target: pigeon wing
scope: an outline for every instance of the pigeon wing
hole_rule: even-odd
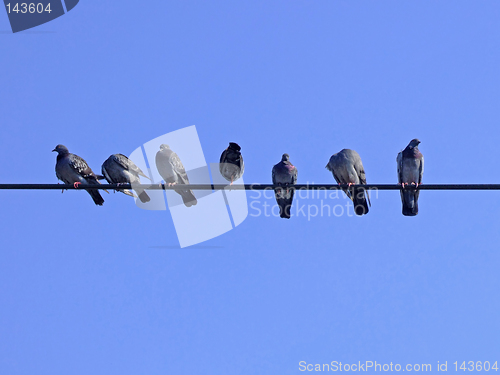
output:
[[[73,154],[69,155],[68,163],[72,170],[83,178],[97,181],[97,178],[85,160],[77,155]]]
[[[100,183],[97,177],[84,159],[74,154],[69,154],[68,159],[68,164],[73,171],[77,174],[84,178],[89,184],[100,184]],[[88,190],[89,195],[91,196],[93,200],[96,205],[103,205],[104,201],[98,190]]]
[[[398,153],[397,158],[397,167],[398,181],[400,185],[403,181],[402,173],[403,167],[403,155],[402,151]]]
[[[360,184],[365,185],[366,183],[366,176],[365,172],[361,159],[359,155],[357,155],[353,157],[353,161],[354,167],[359,179],[360,183]]]
[[[292,175],[292,180],[291,184],[295,185],[297,183],[298,171],[296,167],[294,166],[293,165],[293,169],[291,173]]]
[[[424,168],[424,159],[423,155],[420,155],[419,162],[419,173],[418,184],[420,185],[422,181],[423,174]],[[413,193],[415,194],[415,198],[416,212],[418,212],[418,205],[417,207],[420,190],[418,189]]]
[[[366,180],[366,175],[361,159],[358,155],[354,166],[359,179],[360,184],[362,185],[366,185],[367,181]],[[371,206],[369,191],[361,188],[360,192],[356,193],[355,192],[355,196],[359,195],[362,190],[366,193],[366,197],[368,201],[368,204]],[[366,213],[369,211],[367,210],[364,212]]]
[[[170,156],[170,164],[171,164],[174,171],[178,176],[180,180],[179,183],[184,184],[189,184],[189,179],[186,172],[184,167],[180,159],[176,153],[172,152]]]
[[[112,160],[120,167],[134,174],[142,176],[148,179],[150,179],[149,177],[145,175],[143,171],[131,160],[129,158],[122,154],[116,154],[112,155]]]
[[[397,158],[397,169],[398,179],[398,183],[401,184],[403,183],[403,153],[402,151],[398,153]],[[404,208],[405,203],[404,192],[401,188],[400,192],[401,200]]]
[[[424,170],[424,158],[422,154],[420,161],[419,176],[419,184],[421,184]]]
[[[220,160],[220,164],[226,163],[227,153],[228,153],[228,149],[225,149],[221,155]]]

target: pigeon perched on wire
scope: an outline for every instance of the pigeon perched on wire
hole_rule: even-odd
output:
[[[56,165],[55,169],[57,178],[67,184],[73,184],[76,189],[80,185],[101,185],[94,173],[83,158],[69,152],[67,148],[64,145],[58,144],[53,151],[58,152]],[[98,190],[88,189],[87,191],[94,201],[95,205],[103,205],[104,201]]]
[[[135,165],[128,157],[122,154],[113,154],[102,164],[101,171],[109,184],[128,184],[137,185],[141,183],[139,175],[149,179],[140,168]],[[150,198],[144,190],[138,187],[133,187],[142,203],[146,203],[150,201]],[[135,197],[134,193],[127,189],[116,189],[119,191],[130,196]]]
[[[179,186],[189,184],[189,180],[184,167],[180,159],[176,153],[172,151],[168,145],[162,144],[156,155],[156,165],[159,173],[168,186],[177,185]],[[192,191],[188,189],[183,189],[179,188],[174,191],[181,196],[185,206],[190,207],[197,204],[197,201]]]
[[[244,165],[243,158],[240,151],[241,147],[237,144],[231,141],[228,148],[224,150],[220,158],[219,170],[222,176],[227,180],[231,182],[231,185],[243,175],[244,171]]]
[[[325,168],[331,171],[337,183],[349,185],[349,187],[343,189],[344,193],[353,201],[355,214],[359,216],[369,213],[368,203],[371,205],[368,194],[364,188],[358,187],[356,185],[366,185],[366,177],[360,156],[356,151],[348,149],[344,149],[332,156]]]
[[[398,182],[402,185],[403,189],[401,190],[402,210],[403,215],[408,216],[416,216],[418,213],[418,201],[419,193],[418,186],[421,184],[424,170],[424,157],[417,147],[421,142],[417,139],[413,139],[404,150],[398,153],[397,162]],[[415,189],[409,189],[405,188],[409,185],[414,185]]]
[[[285,153],[282,156],[282,160],[272,168],[272,181],[275,186],[275,197],[280,210],[280,217],[289,219],[291,216],[290,212],[293,200],[294,190],[293,185],[296,185],[298,172],[296,167],[289,161],[289,155]]]

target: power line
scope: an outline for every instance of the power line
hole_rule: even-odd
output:
[[[173,190],[181,188],[195,190],[273,190],[275,186],[271,184],[236,184],[232,185],[218,184],[202,184],[176,185],[170,186],[162,184],[139,184],[131,186],[130,184],[120,184],[80,185],[76,188],[71,184],[0,184],[0,190],[102,190],[107,189],[111,190],[120,189],[132,189],[135,187],[147,190]],[[418,186],[418,190],[500,190],[500,184],[423,184]],[[298,184],[292,186],[296,190],[339,190],[348,188],[348,185],[326,184]],[[364,185],[356,185],[356,187],[361,187],[370,190],[401,190],[401,186],[396,184],[368,184]],[[413,190],[417,188],[413,185],[407,185],[405,189]]]

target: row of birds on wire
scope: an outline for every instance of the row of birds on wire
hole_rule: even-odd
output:
[[[105,179],[111,184],[133,184],[138,198],[144,203],[149,202],[150,198],[145,190],[136,185],[140,184],[140,176],[150,179],[135,163],[123,154],[112,154],[101,166],[102,176],[95,174],[84,159],[72,153],[64,145],[58,144],[53,151],[58,152],[55,170],[57,178],[67,184],[73,184],[76,189],[80,185],[100,184],[99,179]],[[353,203],[355,215],[361,216],[368,213],[371,205],[368,193],[363,187],[356,185],[366,185],[366,176],[360,156],[355,150],[344,149],[331,156],[326,167],[332,174],[338,184],[347,185],[343,190]],[[398,181],[401,187],[402,213],[406,216],[414,216],[418,214],[418,205],[419,189],[405,189],[409,184],[418,187],[422,180],[424,165],[424,158],[418,147],[420,141],[414,138],[397,156],[397,166]],[[162,144],[155,157],[156,166],[160,175],[169,186],[179,186],[173,190],[180,195],[186,207],[197,205],[197,200],[191,189],[181,187],[181,185],[189,185],[189,178],[179,157],[168,145]],[[294,186],[297,182],[298,170],[291,162],[289,155],[284,153],[280,162],[272,168],[272,178],[276,200],[280,210],[280,217],[289,219],[294,195]],[[228,147],[223,151],[220,160],[219,169],[222,176],[232,184],[244,174],[244,164],[240,145],[231,141]],[[96,205],[103,205],[104,201],[99,190],[87,189]],[[127,189],[115,189],[130,196],[137,197],[134,193]]]

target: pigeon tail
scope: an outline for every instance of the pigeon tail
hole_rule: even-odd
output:
[[[278,202],[280,210],[280,217],[283,218],[290,219],[291,217],[291,213],[292,199],[282,198],[280,198]]]
[[[98,190],[88,190],[88,192],[96,205],[102,206],[104,202],[104,200],[100,194]]]
[[[92,198],[95,204],[101,206],[103,205],[104,201],[99,191],[99,190],[88,189],[87,191]],[[101,185],[97,178],[93,175],[86,176],[86,180],[89,185]],[[108,192],[105,190],[104,190],[104,191]]]
[[[354,206],[354,210],[356,215],[361,216],[368,213],[369,212],[368,203],[365,194],[365,189],[363,188],[358,188],[354,187],[353,189],[352,196]]]
[[[197,204],[197,201],[194,195],[191,190],[176,190],[177,193],[181,195],[183,202],[186,207],[190,207]]]
[[[406,190],[402,192],[403,199],[402,210],[402,214],[405,216],[416,216],[418,213],[418,191],[417,191]]]
[[[142,203],[146,203],[150,201],[150,198],[145,191],[140,191],[136,190],[137,193],[139,198]]]
[[[294,188],[277,188],[275,190],[276,200],[279,207],[280,213],[280,217],[283,218],[290,219],[291,215],[291,208],[293,200],[294,192]]]
[[[133,192],[127,189],[121,189],[117,190],[120,191],[125,194],[132,197],[136,198],[137,197],[141,200],[142,203],[146,203],[150,201],[150,198],[144,190],[135,189],[137,196]]]

